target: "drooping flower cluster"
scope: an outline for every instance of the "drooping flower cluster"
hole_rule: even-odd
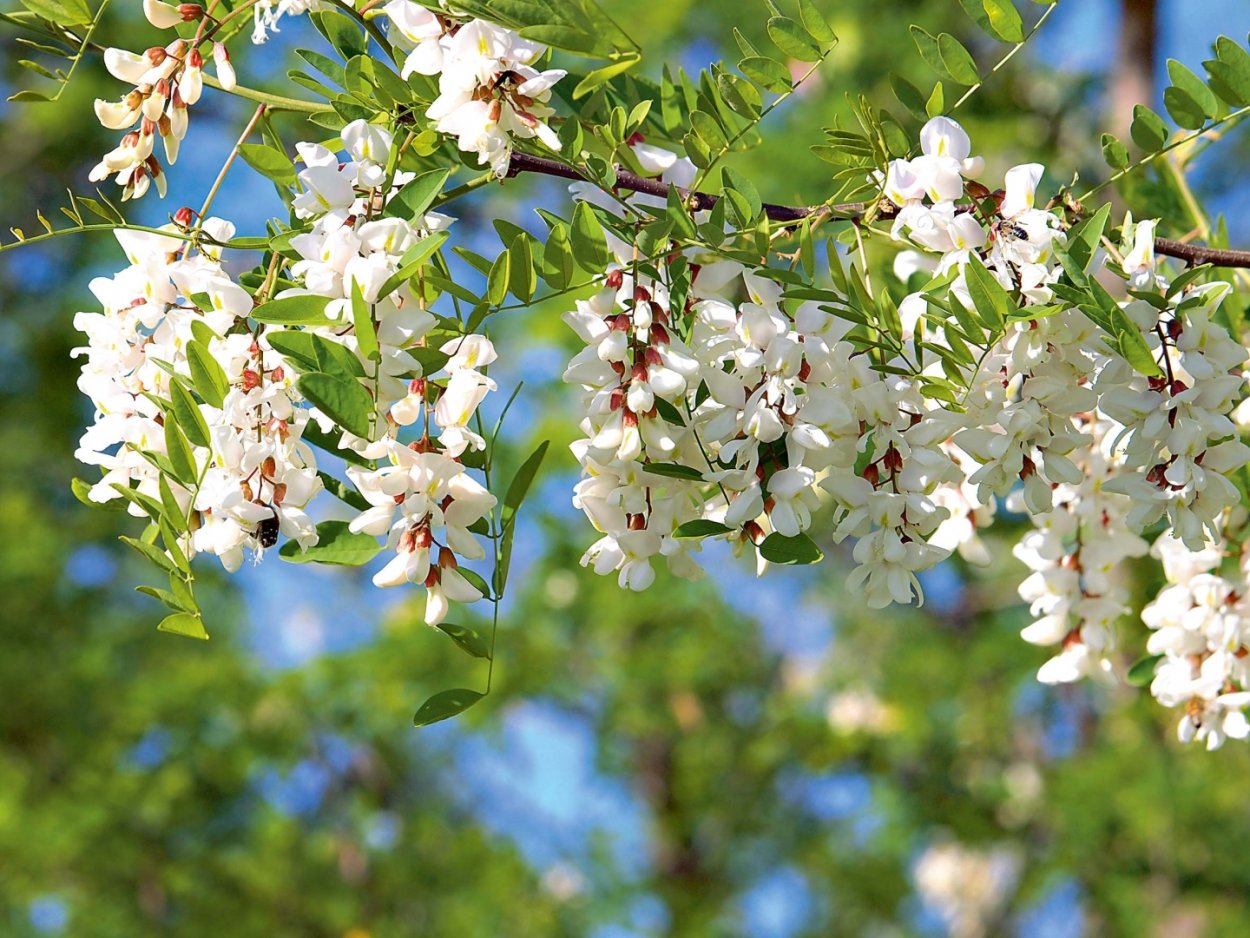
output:
[[[1219,748],[1227,738],[1244,739],[1250,737],[1250,723],[1245,712],[1250,702],[1250,597],[1245,553],[1238,559],[1230,576],[1220,575],[1221,550],[1209,545],[1197,551],[1169,532],[1156,541],[1153,552],[1161,561],[1168,584],[1142,612],[1142,618],[1153,631],[1146,648],[1150,654],[1160,656],[1150,691],[1162,705],[1183,710],[1177,729],[1181,741],[1204,740],[1208,749]]]
[[[373,579],[378,587],[420,582],[428,587],[427,620],[434,625],[446,614],[446,600],[475,601],[483,595],[456,571],[456,555],[479,560],[486,553],[467,528],[492,509],[496,500],[469,476],[459,459],[467,450],[483,450],[486,442],[471,426],[476,410],[495,383],[481,371],[497,358],[492,344],[482,335],[455,336],[441,342],[433,359],[426,343],[438,321],[427,309],[418,279],[401,276],[410,251],[452,222],[449,217],[430,212],[416,222],[385,213],[385,205],[413,178],[411,173],[396,172],[388,181],[385,168],[394,140],[389,130],[358,120],[345,127],[341,136],[348,160],[317,144],[300,144],[297,148],[306,168],[298,175],[303,191],[292,204],[297,215],[312,221],[311,231],[291,238],[291,246],[302,258],[292,266],[292,274],[303,286],[285,291],[280,297],[307,294],[331,298],[324,311],[331,324],[308,330],[351,351],[372,375],[375,432],[366,438],[344,430],[340,445],[385,464],[377,470],[352,467],[348,475],[373,507],[353,521],[350,530],[375,535],[387,533],[396,558]],[[354,289],[369,307],[378,345],[376,366],[362,349],[353,316]],[[397,441],[402,428],[420,424],[423,436],[409,446]],[[438,562],[431,569],[429,549],[439,546]],[[441,367],[425,368],[429,361],[442,361]]]
[[[1027,642],[1041,646],[1059,646],[1056,654],[1039,668],[1038,680],[1049,684],[1073,682],[1087,676],[1114,680],[1110,653],[1115,647],[1115,624],[1129,611],[1128,594],[1123,578],[1123,561],[1145,555],[1149,545],[1129,528],[1126,519],[1132,505],[1127,498],[1113,492],[1111,483],[1123,469],[1111,448],[1112,422],[1092,416],[1086,426],[1091,442],[1075,453],[1076,481],[1056,484],[1042,512],[1030,508],[1027,484],[1011,496],[1009,507],[1028,511],[1035,529],[1024,535],[1013,553],[1032,571],[1018,590],[1036,619],[1020,633]]]
[[[204,43],[198,36],[190,42],[177,37],[164,47],[154,46],[139,54],[115,47],[104,50],[105,65],[112,76],[134,86],[120,101],[95,100],[95,114],[104,128],[127,131],[116,148],[108,152],[89,174],[94,183],[112,176],[123,191],[123,200],[142,197],[153,185],[162,197],[168,185],[161,164],[154,151],[157,135],[161,138],[167,163],[174,164],[188,127],[188,109],[199,101],[203,87]],[[144,11],[151,24],[166,30],[184,22],[201,21],[206,12],[199,4],[183,4],[177,7],[154,0],[144,0]],[[229,90],[235,86],[235,74],[225,47],[220,41],[211,43],[211,55],[221,87]]]
[[[1250,448],[1240,441],[1231,415],[1244,390],[1245,379],[1240,371],[1247,358],[1246,350],[1212,319],[1229,286],[1216,282],[1194,288],[1181,302],[1162,309],[1139,299],[1125,305],[1125,312],[1140,329],[1162,369],[1156,378],[1136,374],[1121,359],[1099,376],[1100,408],[1121,424],[1126,470],[1114,489],[1134,499],[1129,523],[1139,530],[1165,516],[1174,533],[1192,550],[1202,550],[1208,539],[1221,537],[1223,514],[1240,502],[1240,494],[1227,475],[1250,462]]]
[[[76,457],[105,469],[103,478],[90,489],[89,498],[100,503],[119,498],[131,491],[159,502],[162,498],[162,466],[173,466],[163,477],[185,518],[190,534],[181,546],[185,553],[215,553],[229,570],[237,569],[248,546],[258,551],[275,543],[280,531],[304,545],[315,544],[318,534],[303,509],[321,487],[312,450],[300,440],[309,412],[296,406],[300,399],[283,360],[261,339],[233,327],[251,312],[252,300],[221,268],[218,256],[207,249],[195,254],[171,224],[168,235],[123,231],[116,232],[131,265],[114,276],[91,281],[104,311],[78,313],[74,325],[88,335],[88,344],[74,353],[86,356],[78,386],[96,405],[95,421],[83,435]],[[220,405],[193,404],[206,431],[201,439],[171,434],[171,400],[187,392],[193,381],[191,359],[198,354],[212,360],[225,386]],[[219,240],[229,239],[234,228],[218,219],[208,219],[203,229]],[[132,500],[130,511],[141,516],[142,508]]]
[[[679,528],[692,520],[715,521],[732,531],[736,545],[762,544],[771,533],[792,540],[809,529],[826,490],[840,515],[835,537],[857,536],[852,587],[863,589],[871,605],[908,600],[920,589],[915,574],[945,557],[948,551],[927,542],[949,514],[930,498],[940,483],[955,479],[954,465],[940,445],[952,432],[946,414],[928,406],[911,380],[881,375],[865,353],[843,339],[849,325],[812,302],[787,310],[778,281],[733,261],[692,266],[684,309],[671,308],[668,283],[633,278],[632,246],[613,241],[618,263],[606,274],[603,290],[564,317],[588,346],[571,363],[564,380],[583,386],[587,437],[573,447],[588,476],[577,486],[575,502],[604,536],[582,558],[601,573],[619,570],[622,584],[641,590],[653,580],[650,557],[664,555],[674,573],[690,576],[697,572]],[[670,175],[682,169],[650,146],[637,154],[644,167]]]
[[[551,150],[560,150],[559,138],[546,122],[555,113],[549,104],[552,87],[568,73],[560,69],[537,70],[534,66],[547,53],[546,45],[521,38],[516,32],[481,19],[459,20],[442,10],[437,12],[413,0],[391,0],[381,9],[391,23],[390,36],[406,55],[400,74],[405,79],[414,74],[439,77],[439,94],[425,112],[435,130],[455,138],[461,151],[476,153],[480,164],[488,164],[499,177],[507,175],[513,138],[538,139]]]

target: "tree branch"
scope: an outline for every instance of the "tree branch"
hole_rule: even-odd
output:
[[[771,220],[785,222],[797,222],[810,217],[831,217],[852,220],[860,218],[874,208],[879,218],[891,218],[898,214],[898,207],[886,199],[876,204],[860,202],[806,206],[789,206],[765,203],[762,208]],[[1155,253],[1183,260],[1192,265],[1208,263],[1227,268],[1250,268],[1250,250],[1220,249],[1163,238],[1155,238]],[[507,175],[513,177],[526,172],[582,181],[588,181],[582,172],[559,161],[513,151]],[[671,186],[657,179],[644,177],[617,167],[615,188],[666,198]],[[709,210],[716,204],[720,196],[676,187],[679,194],[695,211]]]

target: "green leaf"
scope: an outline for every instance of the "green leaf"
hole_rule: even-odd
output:
[[[1166,124],[1158,114],[1144,105],[1138,103],[1134,108],[1132,121],[1130,127],[1130,135],[1135,143],[1144,151],[1151,152],[1159,150],[1168,140],[1170,132]]]
[[[1204,81],[1182,63],[1174,59],[1167,59],[1167,68],[1169,77],[1173,85],[1185,92],[1198,106],[1206,118],[1214,118],[1219,112],[1219,102],[1217,96]]]
[[[889,78],[890,84],[895,96],[907,111],[918,119],[923,119],[927,116],[926,107],[926,99],[917,87],[906,79],[894,73],[890,73]]]
[[[122,535],[119,539],[170,575],[177,574],[178,569],[174,562],[159,548],[152,544],[142,540]]]
[[[934,117],[942,115],[945,111],[944,92],[944,86],[939,79],[929,97],[926,103],[926,112],[929,117]]]
[[[810,0],[799,0],[798,7],[801,21],[804,28],[815,41],[822,44],[829,44],[837,41],[837,37],[827,20]]]
[[[702,538],[710,536],[715,536],[732,532],[733,529],[722,523],[707,519],[696,519],[682,524],[674,531],[673,536],[677,538]]]
[[[572,92],[572,100],[578,100],[602,85],[633,67],[641,60],[641,56],[636,53],[631,53],[614,62],[596,69],[587,74],[574,88]]]
[[[329,297],[310,294],[300,294],[269,301],[253,309],[251,316],[259,322],[286,326],[293,325],[337,325],[336,321],[327,317],[325,310],[330,301]]]
[[[435,627],[448,635],[458,646],[473,657],[488,659],[491,657],[489,647],[483,638],[475,631],[462,625],[446,622],[442,622]]]
[[[738,63],[739,70],[748,78],[767,90],[777,93],[787,93],[792,89],[793,83],[791,75],[784,65],[771,58],[762,56],[747,56]]]
[[[752,181],[742,174],[735,170],[727,167],[723,172],[723,176],[726,186],[726,192],[732,191],[742,196],[746,201],[749,211],[743,224],[747,224],[762,212],[762,202],[758,192]]]
[[[93,18],[85,0],[21,0],[23,6],[37,15],[59,25],[69,27],[89,25]]]
[[[376,362],[382,360],[371,309],[364,299],[359,283],[352,277],[351,284],[351,299],[353,322],[360,352],[369,359]],[[355,356],[351,356],[353,362],[356,362]]]
[[[1103,133],[1101,139],[1101,148],[1104,159],[1110,167],[1117,170],[1125,168],[1129,163],[1129,155],[1125,146],[1113,134]]]
[[[1005,289],[974,254],[970,258],[965,268],[967,286],[982,325],[996,334],[1002,330],[1008,313],[1014,308],[1009,295]]]
[[[203,400],[212,407],[221,408],[230,386],[226,375],[220,364],[216,361],[206,347],[198,341],[193,341],[187,345],[188,362],[193,384]]]
[[[156,599],[174,611],[194,614],[194,607],[189,608],[185,606],[181,600],[170,591],[151,586],[141,585],[134,588],[136,591]]]
[[[1017,43],[1024,41],[1024,30],[1021,16],[1010,0],[981,0],[988,22],[990,32],[1004,42]]]
[[[508,290],[520,301],[527,302],[532,298],[537,288],[537,275],[534,268],[533,253],[531,246],[532,237],[526,233],[522,233],[512,243],[508,251],[510,268],[508,282]]]
[[[508,487],[501,516],[502,523],[505,528],[511,525],[540,467],[549,446],[549,441],[543,441],[531,454],[519,468]]]
[[[121,512],[126,511],[124,502],[114,499],[104,502],[96,502],[91,500],[90,496],[91,484],[79,478],[72,478],[71,483],[71,490],[74,497],[89,508],[102,509]]]
[[[319,470],[317,474],[323,485],[325,490],[346,504],[360,511],[369,510],[372,506],[359,492],[343,481],[333,477],[323,470]]]
[[[704,478],[702,473],[693,467],[672,463],[649,463],[644,466],[645,471],[657,475],[677,479],[703,482]]]
[[[157,627],[159,631],[167,632],[201,640],[208,640],[209,636],[204,627],[202,619],[197,615],[185,612],[178,612],[168,616],[159,623]]]
[[[390,199],[383,212],[383,217],[401,217],[419,226],[422,219],[440,194],[451,172],[451,167],[422,173],[404,185],[395,196]]]
[[[1068,236],[1067,249],[1068,254],[1083,271],[1087,268],[1099,244],[1109,218],[1111,207],[1110,203],[1106,203],[1092,216],[1083,220],[1071,229]]]
[[[946,65],[943,61],[937,38],[918,25],[912,24],[909,29],[923,60],[936,72],[942,77],[951,78]]]
[[[345,379],[365,377],[365,371],[356,354],[342,345],[324,336],[306,331],[283,330],[267,333],[266,337],[273,348],[292,361],[300,372],[320,371]]]
[[[1178,87],[1172,86],[1165,89],[1163,97],[1165,107],[1168,113],[1179,126],[1186,129],[1198,129],[1206,123],[1207,117],[1201,105],[1186,91]]]
[[[1226,36],[1221,36],[1216,39],[1215,47],[1217,58],[1203,63],[1211,77],[1211,89],[1232,106],[1239,107],[1250,104],[1250,53]]]
[[[369,562],[381,552],[384,547],[374,537],[363,533],[351,533],[348,522],[334,520],[317,523],[318,543],[302,551],[297,541],[287,540],[279,550],[280,557],[292,563],[319,563],[346,566],[360,566]]]
[[[435,694],[422,704],[414,716],[414,726],[425,726],[445,720],[458,715],[481,700],[485,695],[469,689],[452,689]]]
[[[561,290],[567,287],[572,281],[574,270],[574,260],[567,227],[559,224],[550,231],[543,253],[542,264],[542,276],[545,282],[554,289]]]
[[[310,14],[315,26],[339,53],[344,60],[349,60],[358,55],[367,54],[368,44],[367,38],[356,25],[354,21],[343,14],[328,10]]]
[[[167,454],[176,479],[185,485],[190,486],[194,485],[198,475],[194,455],[187,439],[174,420],[165,419],[164,435]]]
[[[583,201],[577,203],[573,213],[572,224],[571,244],[574,260],[581,269],[591,273],[602,273],[610,259],[606,237],[601,224],[588,203]]]
[[[180,382],[175,380],[170,382],[171,408],[174,416],[189,442],[197,446],[208,447],[210,443],[208,425],[198,405],[190,393]]]
[[[781,51],[791,58],[806,62],[818,62],[821,58],[821,52],[807,32],[795,20],[782,16],[774,16],[768,20],[767,31],[770,38]]]
[[[378,297],[387,297],[397,289],[401,284],[417,275],[425,264],[426,260],[434,254],[450,236],[448,231],[444,230],[429,235],[408,249],[401,258],[399,267],[396,272],[383,283],[378,292]]]
[[[270,146],[261,144],[244,144],[239,146],[239,154],[253,169],[282,186],[294,185],[296,177],[295,167],[287,155]]]
[[[728,145],[728,140],[717,119],[702,110],[696,110],[690,114],[690,122],[694,131],[710,151],[724,150]]]
[[[1130,667],[1126,676],[1126,683],[1135,687],[1142,687],[1152,683],[1157,663],[1165,657],[1161,654],[1141,658]]]
[[[966,48],[950,33],[941,33],[937,39],[941,59],[951,79],[967,86],[977,84],[980,79],[975,61]]]
[[[366,438],[370,436],[374,404],[368,392],[355,380],[350,381],[322,372],[313,372],[299,377],[297,384],[301,394],[342,428],[359,437]]]
[[[817,563],[823,559],[823,554],[811,538],[801,533],[793,537],[787,537],[775,532],[766,537],[759,547],[760,556],[771,563],[782,565],[804,565]]]
[[[495,260],[488,274],[487,283],[486,300],[493,306],[498,306],[502,304],[507,295],[510,277],[510,254],[509,250],[504,250]]]

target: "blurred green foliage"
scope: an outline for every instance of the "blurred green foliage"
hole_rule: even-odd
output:
[[[139,575],[113,540],[118,516],[86,511],[68,492],[84,405],[74,386],[72,311],[91,304],[84,282],[116,253],[103,237],[10,256],[0,271],[0,935],[40,934],[31,904],[53,896],[69,915],[62,933],[73,936],[516,936],[579,935],[629,919],[640,897],[658,898],[664,911],[638,934],[748,935],[746,893],[777,870],[795,871],[807,884],[795,935],[904,935],[941,927],[920,912],[914,868],[931,842],[1010,850],[1020,870],[969,935],[1029,932],[1024,912],[1064,882],[1074,884],[1088,935],[1242,935],[1250,916],[1245,863],[1250,831],[1243,790],[1250,754],[1235,744],[1215,754],[1179,751],[1168,715],[1135,690],[1039,689],[1031,679],[1041,655],[1019,641],[1008,532],[993,544],[997,562],[925,609],[870,614],[841,590],[843,570],[782,577],[767,611],[751,617],[749,570],[695,585],[664,579],[644,596],[627,595],[577,566],[590,532],[564,508],[571,431],[556,368],[526,376],[527,439],[516,439],[513,463],[549,436],[548,485],[528,507],[531,545],[503,621],[493,695],[449,728],[418,732],[409,725],[416,703],[446,686],[480,686],[485,670],[404,607],[388,614],[376,641],[287,670],[266,669],[249,650],[250,622],[242,599],[223,585],[209,591],[215,639],[205,645],[154,633],[155,604],[129,591]],[[622,783],[640,807],[641,860],[625,864],[612,844],[596,842],[563,865],[528,862],[512,838],[489,826],[458,754],[469,735],[499,751],[531,700],[592,730],[594,770]],[[944,0],[894,0],[887,6],[824,2],[842,42],[826,70],[766,129],[763,146],[734,160],[770,201],[817,201],[829,169],[807,150],[814,131],[845,114],[845,90],[889,104],[887,69],[931,82],[906,38],[907,22],[955,32],[981,52],[958,5]],[[1034,66],[1005,69],[961,114],[979,148],[1003,161],[1056,159],[1057,172],[1097,165],[1097,113],[1071,107],[1089,93],[1088,80]],[[57,203],[67,177],[78,183],[108,136],[86,118],[101,72],[93,66],[58,108],[8,106],[0,115],[6,154],[0,190],[7,225]],[[756,39],[765,18],[735,0],[676,0],[643,6],[607,3],[655,62],[730,50],[732,25]],[[833,618],[837,635],[827,655],[781,654],[763,635],[784,634],[806,607]],[[554,309],[541,309],[513,326],[510,342],[569,346]],[[867,795],[846,809],[823,807],[793,793],[829,777]],[[295,779],[310,771],[327,782],[298,808],[266,794],[266,779]],[[84,549],[109,571],[101,583],[65,574]],[[487,193],[477,217],[518,211],[503,195]],[[106,27],[119,42],[136,17],[137,5]],[[12,59],[6,48],[5,81],[24,81]],[[240,53],[241,72],[264,53]]]

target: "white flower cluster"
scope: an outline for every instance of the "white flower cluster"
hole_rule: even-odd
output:
[[[1091,442],[1075,453],[1076,481],[1057,484],[1043,511],[1030,508],[1027,485],[1010,496],[1009,508],[1028,510],[1035,529],[1024,535],[1013,553],[1032,571],[1019,588],[1021,598],[1030,604],[1030,613],[1037,618],[1020,635],[1032,645],[1059,646],[1056,654],[1040,667],[1037,679],[1046,684],[1069,683],[1087,676],[1113,680],[1113,665],[1109,655],[1115,645],[1115,625],[1129,610],[1128,593],[1122,578],[1122,563],[1129,558],[1145,556],[1149,545],[1129,528],[1126,519],[1132,505],[1126,497],[1113,493],[1111,484],[1121,470],[1119,459],[1109,451],[1114,424],[1105,419],[1091,417],[1086,427]]]
[[[732,529],[735,545],[761,544],[770,533],[793,539],[807,530],[826,490],[840,516],[834,537],[857,536],[852,584],[875,607],[920,596],[916,573],[946,557],[947,550],[928,542],[949,514],[931,498],[938,486],[959,476],[942,443],[953,431],[947,413],[928,406],[914,381],[893,375],[883,377],[865,354],[843,339],[848,325],[812,303],[787,311],[779,283],[736,262],[721,261],[694,268],[684,309],[671,309],[668,284],[634,274],[633,247],[611,238],[617,258],[600,292],[564,317],[588,346],[571,362],[564,379],[585,389],[585,438],[572,446],[587,475],[577,487],[575,501],[604,536],[582,558],[600,573],[619,571],[621,584],[642,590],[654,580],[650,558],[664,555],[672,572],[689,577],[699,571],[689,554],[691,541],[674,535],[682,524],[698,519],[719,522]],[[665,151],[639,144],[635,149],[643,168],[671,178],[686,171]]]
[[[1215,310],[1230,288],[1228,284],[1212,283],[1194,288],[1182,302],[1162,310],[1140,299],[1126,304],[1125,312],[1141,330],[1164,373],[1152,379],[1133,372],[1122,359],[1103,371],[1098,380],[1100,409],[1121,424],[1126,470],[1113,488],[1134,500],[1129,523],[1139,530],[1165,516],[1173,531],[1192,550],[1202,550],[1207,540],[1221,537],[1223,513],[1240,502],[1240,494],[1227,475],[1250,462],[1250,448],[1240,441],[1231,413],[1243,394],[1245,379],[1240,370],[1247,358],[1246,349],[1213,320]]]
[[[568,73],[560,69],[537,70],[532,66],[547,52],[544,45],[524,39],[512,31],[482,20],[457,21],[409,0],[390,0],[383,9],[392,24],[392,35],[408,53],[401,73],[405,79],[412,73],[439,77],[439,94],[425,114],[439,132],[456,137],[460,150],[477,153],[480,164],[489,164],[497,176],[507,175],[513,136],[523,139],[537,138],[547,147],[558,152],[561,143],[546,121],[554,112],[548,103],[553,85]]]
[[[116,499],[133,486],[140,495],[161,502],[161,465],[172,463],[167,422],[173,418],[168,405],[173,395],[194,383],[189,352],[194,349],[211,358],[229,385],[220,407],[195,404],[207,429],[206,445],[188,445],[192,470],[179,481],[165,475],[170,493],[187,519],[190,535],[180,546],[189,556],[201,551],[218,555],[226,569],[238,569],[245,548],[262,549],[276,542],[279,531],[307,546],[317,541],[316,530],[303,509],[321,487],[312,450],[300,440],[309,412],[295,406],[299,399],[284,363],[262,338],[233,328],[252,311],[252,298],[225,274],[216,255],[208,250],[193,255],[186,241],[167,235],[120,230],[116,234],[131,264],[113,277],[96,279],[90,284],[104,311],[78,313],[74,326],[88,335],[88,344],[74,352],[86,358],[78,386],[96,405],[95,421],[82,437],[76,458],[106,470],[88,496],[99,503]],[[203,230],[219,240],[229,239],[234,228],[218,219],[207,219]],[[144,514],[132,501],[131,513]]]
[[[285,290],[279,297],[309,294],[331,298],[325,312],[332,325],[308,327],[310,332],[349,350],[372,375],[376,432],[366,439],[344,430],[340,445],[385,464],[379,469],[349,468],[348,475],[372,506],[350,524],[352,532],[386,535],[397,557],[373,578],[380,588],[416,582],[427,586],[426,620],[435,625],[446,615],[448,599],[470,602],[483,597],[457,570],[457,556],[479,560],[486,552],[467,529],[493,509],[496,499],[468,475],[459,458],[468,450],[483,450],[486,441],[470,427],[478,407],[495,383],[481,371],[497,358],[487,337],[473,334],[448,338],[437,349],[446,362],[427,376],[421,356],[437,323],[409,278],[396,279],[408,250],[452,222],[445,216],[430,212],[416,224],[398,216],[379,216],[385,205],[413,176],[395,172],[388,191],[385,167],[394,141],[389,130],[357,120],[343,129],[341,137],[348,160],[316,143],[296,147],[306,167],[298,176],[303,191],[292,204],[297,215],[313,221],[311,231],[292,237],[290,246],[302,257],[291,269],[301,287]],[[375,366],[361,349],[352,312],[353,284],[370,307],[380,359]],[[408,446],[396,440],[401,428],[420,424],[422,437]],[[432,545],[440,549],[434,566],[429,558]],[[332,423],[314,411],[327,431]]]
[[[105,154],[88,176],[94,183],[112,176],[123,189],[123,200],[142,197],[153,185],[163,198],[168,186],[160,162],[154,153],[156,137],[160,135],[167,163],[174,164],[188,127],[188,108],[197,103],[202,93],[204,60],[199,37],[191,42],[177,38],[164,47],[154,46],[140,54],[117,48],[106,48],[103,61],[112,76],[135,87],[119,101],[95,100],[95,114],[102,125],[110,130],[128,130],[117,147]],[[165,30],[204,17],[204,10],[199,4],[183,4],[177,7],[154,0],[144,0],[143,9],[150,23]],[[219,83],[226,89],[234,88],[236,77],[224,44],[212,42],[211,53]]]
[[[1026,641],[1060,648],[1038,671],[1041,681],[1055,683],[1111,674],[1116,622],[1129,611],[1117,567],[1148,550],[1140,532],[1165,516],[1171,528],[1159,543],[1170,544],[1174,536],[1195,552],[1220,536],[1228,513],[1240,499],[1228,475],[1250,461],[1231,416],[1244,388],[1245,350],[1213,318],[1228,285],[1206,284],[1170,297],[1153,252],[1155,222],[1128,221],[1121,265],[1131,289],[1153,294],[1119,304],[1130,328],[1136,328],[1161,373],[1151,378],[1136,370],[1082,311],[1064,302],[1006,323],[1004,334],[982,357],[968,395],[966,420],[947,445],[957,463],[969,470],[959,494],[973,510],[990,508],[1009,492],[1011,507],[1029,512],[1035,527],[1018,545],[1015,555],[1033,571],[1019,590],[1037,618],[1022,632]],[[921,131],[922,157],[893,162],[881,183],[886,196],[899,206],[894,234],[941,258],[934,261],[906,251],[895,268],[903,276],[918,268],[950,277],[950,299],[974,311],[967,266],[976,256],[1005,289],[1018,291],[1023,307],[1056,302],[1051,286],[1062,272],[1052,248],[1065,242],[1057,217],[1034,206],[1043,167],[1032,163],[1008,170],[1003,191],[992,192],[969,180],[982,170],[961,127],[946,118],[935,118]],[[899,306],[905,322],[916,323],[929,307],[923,294],[914,294]],[[983,221],[963,196],[982,202],[992,198],[998,212]],[[931,343],[947,343],[941,323],[925,335]],[[1187,692],[1183,699],[1214,700],[1218,694]],[[1164,692],[1161,700],[1175,706],[1180,692]],[[974,536],[974,525],[966,525],[956,536]],[[952,486],[939,501],[955,503]],[[1171,672],[1189,674],[1192,660]],[[1100,250],[1093,263],[1106,262]]]
[[[1177,729],[1181,741],[1204,740],[1208,749],[1218,749],[1227,738],[1244,739],[1250,737],[1250,723],[1244,711],[1250,704],[1250,586],[1247,582],[1247,566],[1245,554],[1230,577],[1218,574],[1222,552],[1210,544],[1197,551],[1170,532],[1157,539],[1153,551],[1161,561],[1168,584],[1143,611],[1142,618],[1153,631],[1146,647],[1150,654],[1161,656],[1149,690],[1163,706],[1184,710]]]

